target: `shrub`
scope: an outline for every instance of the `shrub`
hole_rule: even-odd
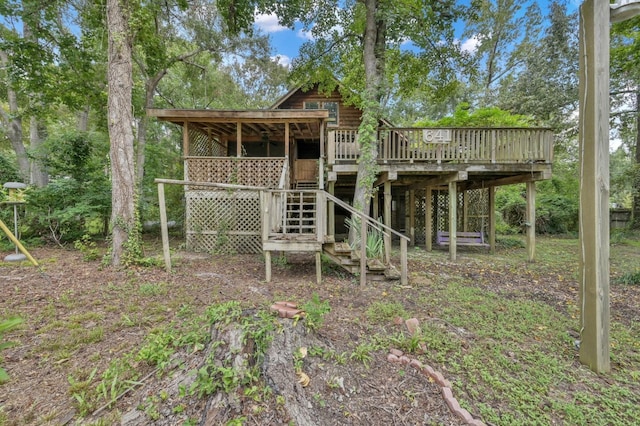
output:
[[[24,235],[28,237],[35,236],[60,244],[80,240],[85,234],[93,235],[106,232],[106,225],[109,219],[111,202],[110,185],[105,176],[100,176],[92,181],[79,182],[72,178],[62,178],[51,181],[46,187],[33,189],[29,192],[27,200],[27,211],[24,222]]]
[[[16,162],[15,158],[12,158],[7,154],[0,152],[0,184],[7,182],[20,180],[18,171],[16,167]]]

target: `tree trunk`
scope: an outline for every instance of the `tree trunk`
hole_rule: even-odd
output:
[[[111,146],[110,150],[112,190],[112,264],[116,266],[121,264],[125,250],[132,250],[131,246],[125,245],[136,225],[135,218],[134,145],[132,103],[132,48],[130,32],[128,26],[128,12],[125,8],[127,3],[120,0],[107,0],[108,54],[108,69],[107,73],[108,89],[108,127]]]
[[[88,130],[89,112],[89,107],[87,106],[79,112],[77,118],[77,130],[81,132],[87,132]]]
[[[354,195],[353,206],[358,210],[368,215],[373,192],[373,187],[377,174],[377,158],[378,154],[377,139],[377,129],[381,114],[380,101],[382,97],[382,85],[385,63],[384,56],[385,50],[386,24],[378,15],[379,0],[365,0],[366,14],[366,23],[363,44],[363,56],[366,86],[364,95],[362,120],[358,131],[359,151],[359,159],[357,175],[357,181]],[[354,229],[350,229],[350,240],[354,235]]]
[[[9,114],[5,113],[4,109],[0,108],[0,116],[2,120],[2,124],[6,129],[6,133],[16,154],[20,175],[24,183],[29,182],[30,174],[30,165],[24,144],[23,143],[22,119],[19,112],[17,96],[16,92],[8,85],[7,88],[7,96],[8,100]],[[8,67],[9,61],[8,56],[5,51],[0,51],[0,63],[4,68]]]
[[[39,126],[40,123],[36,117],[30,117],[30,150],[35,154],[31,164],[31,183],[38,187],[42,188],[48,184],[49,177],[45,167],[41,160],[42,156],[47,154],[41,152],[42,139]]]
[[[636,90],[636,129],[635,152],[634,182],[633,189],[633,197],[632,214],[631,229],[640,229],[640,86],[638,86]]]

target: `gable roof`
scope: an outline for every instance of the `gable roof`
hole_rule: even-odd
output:
[[[268,109],[277,109],[289,100],[293,96],[299,91],[303,89],[304,85],[298,85],[293,88],[276,100]],[[382,117],[380,120],[383,126],[390,127],[395,127],[387,118]],[[340,87],[345,87],[339,82],[336,78],[337,85]],[[314,86],[318,86],[318,83],[314,83]],[[355,105],[354,108],[359,109]],[[340,93],[339,89],[337,93]]]

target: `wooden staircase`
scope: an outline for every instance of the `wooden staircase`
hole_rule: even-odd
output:
[[[303,235],[307,234],[315,235],[318,216],[317,202],[315,194],[312,192],[299,191],[301,192],[289,192],[285,194],[286,200],[283,206],[284,210],[281,232],[284,234],[294,234]]]
[[[406,242],[407,238],[374,219],[355,211],[352,207],[330,194],[322,190],[298,189],[294,190],[270,190],[261,192],[262,227],[262,243],[265,256],[267,283],[271,278],[271,252],[314,252],[316,256],[316,272],[317,282],[321,283],[321,252],[342,268],[352,274],[360,275],[361,286],[367,281],[390,279],[400,279],[405,285],[407,280]],[[336,243],[334,237],[328,230],[331,220],[328,216],[330,203],[338,205],[360,218],[361,227],[360,232],[366,236],[368,226],[388,232],[389,242],[392,233],[401,238],[401,274],[392,266],[388,267],[379,259],[366,259],[362,263],[361,258],[364,254],[364,247],[357,250],[352,249],[348,243]],[[389,263],[390,246],[384,256],[385,262]]]
[[[328,258],[348,272],[355,275],[360,274],[360,255],[358,250],[353,250],[347,242],[328,242],[323,245],[323,254]],[[377,259],[369,259],[366,266],[367,274],[367,280],[374,281],[379,281],[387,279],[399,279],[400,277],[395,271],[395,267],[389,267]]]

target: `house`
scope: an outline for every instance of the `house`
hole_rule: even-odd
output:
[[[147,110],[150,116],[179,125],[183,129],[186,211],[187,249],[212,252],[224,246],[235,252],[264,252],[268,260],[272,251],[314,251],[318,258],[322,251],[352,271],[370,273],[356,257],[338,242],[346,235],[345,218],[354,214],[349,204],[355,187],[358,156],[357,133],[361,111],[344,103],[338,91],[325,95],[315,87],[305,92],[300,86],[286,94],[269,109],[244,111],[157,109]],[[424,245],[428,251],[436,244],[448,246],[451,258],[455,259],[458,245],[476,245],[495,246],[494,188],[501,185],[527,182],[528,247],[531,261],[534,255],[535,181],[551,178],[553,135],[548,128],[399,128],[382,121],[378,131],[378,194],[372,201],[372,211],[360,221],[362,232],[374,228],[384,236],[387,261],[392,240]],[[270,278],[269,261],[266,276]],[[352,257],[353,265],[344,257]]]

